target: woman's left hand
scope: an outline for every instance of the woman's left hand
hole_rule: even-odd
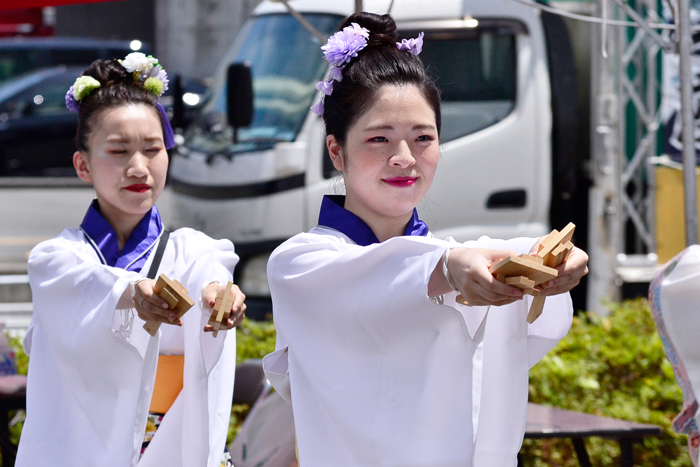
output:
[[[545,283],[540,285],[541,290],[540,295],[549,296],[568,292],[574,287],[579,284],[581,278],[588,273],[588,255],[581,249],[574,247],[568,259],[560,265],[555,268],[559,271],[558,277]]]
[[[226,329],[231,329],[240,325],[245,317],[246,306],[244,302],[245,296],[236,284],[234,284],[231,289],[231,293],[234,297],[230,317],[224,324]],[[204,304],[212,308],[215,304],[217,294],[226,290],[226,285],[210,284],[202,291],[202,300]],[[213,331],[213,327],[208,324],[204,328],[205,333]]]

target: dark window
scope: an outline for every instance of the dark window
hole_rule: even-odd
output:
[[[48,51],[36,50],[19,49],[17,50],[0,50],[0,83],[8,79],[35,68],[44,67],[49,65],[48,56]]]
[[[449,141],[475,132],[499,122],[511,112],[515,105],[517,84],[516,73],[516,36],[512,31],[495,29],[478,29],[454,32],[428,32],[425,37],[423,50],[420,56],[442,93],[442,123],[441,142]],[[415,37],[419,32],[405,33],[405,37]]]
[[[98,58],[101,58],[100,50],[90,49],[56,49],[51,52],[51,65],[62,65],[71,66],[75,65],[86,66],[90,64]],[[111,58],[123,58],[123,56],[119,55]]]
[[[72,72],[65,72],[48,77],[28,87],[0,103],[0,119],[21,119],[28,116],[36,116],[40,117],[67,114],[71,112],[65,107],[65,94],[80,72],[74,69]]]

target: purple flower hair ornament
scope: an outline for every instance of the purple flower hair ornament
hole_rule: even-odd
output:
[[[331,66],[342,67],[348,63],[352,58],[357,57],[358,52],[366,47],[369,34],[369,30],[360,26],[356,23],[352,23],[351,25],[344,28],[330,37],[325,45],[320,48],[324,51],[324,56]]]
[[[343,68],[333,67],[329,69],[329,78],[336,81],[342,81],[342,72]]]
[[[324,56],[331,66],[328,80],[316,82],[315,88],[327,97],[333,93],[333,81],[342,81],[342,73],[344,68],[353,58],[357,57],[358,53],[367,46],[370,31],[356,23],[351,23],[351,25],[344,28],[330,37],[325,45],[320,48],[324,51]],[[408,51],[415,55],[419,55],[422,50],[424,33],[422,31],[417,38],[405,39],[396,43],[397,49]],[[323,95],[317,104],[311,107],[312,112],[319,116],[324,114],[324,100]]]
[[[333,80],[331,79],[327,81],[320,81],[316,83],[316,89],[320,91],[325,95],[331,95],[331,94],[333,90]]]
[[[422,31],[417,38],[405,39],[404,38],[401,42],[397,42],[396,45],[398,50],[403,50],[408,51],[417,56],[421,53],[422,50],[424,33]]]
[[[344,28],[330,37],[325,45],[321,47],[324,53],[325,58],[331,66],[329,73],[329,79],[317,82],[315,87],[325,95],[331,95],[333,88],[333,81],[342,81],[342,71],[352,58],[357,57],[358,53],[367,46],[369,34],[369,30],[356,23],[352,23],[351,25]],[[318,103],[311,107],[312,112],[318,115],[322,115],[324,111],[323,96]]]
[[[314,105],[310,108],[313,113],[317,115],[323,115],[324,111],[324,109],[323,100],[321,99]]]
[[[73,95],[74,86],[72,85],[67,92],[65,96],[65,104],[69,111],[76,113],[79,113],[80,108],[80,104],[76,101]]]

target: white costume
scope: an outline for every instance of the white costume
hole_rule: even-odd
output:
[[[431,274],[448,247],[463,246],[426,236],[402,236],[366,246],[357,245],[351,238],[332,228],[320,226],[287,241],[274,252],[268,263],[268,278],[272,295],[277,336],[277,351],[264,358],[264,366],[271,383],[293,406],[301,467],[411,466],[416,467],[513,467],[522,441],[526,417],[528,370],[568,332],[573,312],[568,294],[548,298],[542,316],[531,326],[525,322],[530,299],[499,307],[467,307],[455,304],[455,292],[444,296],[444,306],[427,297],[427,285]],[[468,247],[505,248],[528,253],[535,239],[500,241],[485,238],[463,245]]]
[[[140,273],[104,265],[82,230],[66,229],[58,237],[42,243],[32,250],[28,266],[34,305],[34,315],[25,340],[25,350],[30,356],[27,397],[27,418],[23,431],[16,465],[20,467],[50,464],[61,466],[184,466],[219,466],[223,455],[229,421],[235,369],[235,332],[222,333],[216,338],[202,330],[208,319],[207,310],[202,311],[201,290],[212,281],[227,282],[238,259],[229,240],[216,241],[192,229],[180,229],[171,234],[158,271],[181,282],[195,301],[195,306],[184,315],[182,328],[164,324],[156,336],[151,337],[142,327],[144,323],[133,309],[116,310],[118,301],[130,282],[146,275],[154,255],[150,255]],[[168,343],[169,353],[185,354],[183,389],[168,412],[143,457],[139,459],[154,381],[161,338]]]

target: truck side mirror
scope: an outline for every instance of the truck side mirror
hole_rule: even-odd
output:
[[[251,70],[249,65],[242,63],[234,63],[229,66],[227,76],[227,112],[228,122],[234,131],[234,142],[237,142],[237,128],[249,126],[252,120],[253,114],[253,94]]]

